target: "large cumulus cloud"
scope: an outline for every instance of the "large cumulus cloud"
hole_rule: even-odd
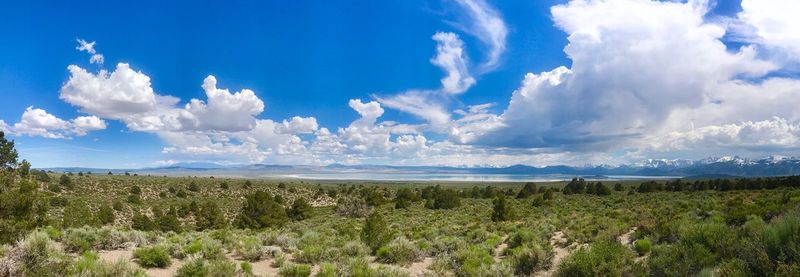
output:
[[[527,74],[520,88],[514,92],[507,108],[501,115],[503,126],[484,136],[482,142],[491,145],[528,148],[549,147],[598,151],[631,143],[654,132],[659,132],[675,110],[693,110],[719,101],[717,97],[722,86],[742,78],[757,78],[777,68],[775,64],[759,59],[753,46],[729,50],[721,40],[726,32],[725,27],[704,21],[708,8],[706,2],[690,1],[686,3],[639,0],[611,0],[606,1],[574,1],[551,9],[556,26],[568,34],[569,43],[564,50],[573,63],[570,67],[560,67],[548,72]]]

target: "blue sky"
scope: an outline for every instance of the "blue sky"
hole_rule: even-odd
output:
[[[589,11],[615,7],[635,12],[657,12],[650,27],[670,26],[668,12],[688,13],[694,3],[672,3],[641,0],[591,1],[587,4],[553,1],[432,0],[428,1],[228,1],[195,3],[154,1],[57,3],[22,1],[7,4],[0,13],[0,32],[7,42],[0,46],[0,119],[24,156],[38,166],[146,167],[181,162],[326,164],[331,162],[356,163],[477,165],[619,163],[649,157],[693,158],[697,155],[739,154],[743,155],[794,154],[795,142],[774,143],[775,139],[734,140],[729,137],[684,141],[720,126],[741,130],[745,122],[775,124],[792,136],[797,115],[787,110],[733,117],[719,111],[709,120],[693,121],[700,116],[685,109],[700,110],[706,102],[721,103],[697,87],[678,86],[657,95],[678,102],[650,114],[629,113],[634,120],[613,118],[632,106],[648,110],[649,100],[624,104],[630,97],[619,97],[620,104],[596,104],[616,97],[619,91],[639,89],[622,81],[635,62],[606,65],[604,78],[621,80],[622,84],[596,80],[598,72],[581,73],[578,69],[591,67],[593,61],[579,58],[581,51],[598,51],[567,38],[598,26],[610,29],[601,36],[629,27],[591,17]],[[684,72],[706,74],[730,83],[745,75],[753,88],[777,74],[793,81],[797,47],[791,37],[762,36],[757,20],[738,16],[744,6],[738,1],[722,1],[705,5],[711,10],[700,15],[706,24],[724,29],[726,37],[710,36],[728,48],[719,54],[718,68],[680,67],[660,75],[641,74],[655,84],[673,84]],[[125,106],[99,107],[66,97],[66,83],[76,74],[66,68],[73,64],[96,77],[100,70],[115,71],[118,63],[126,63],[133,71],[149,77],[152,94],[174,98],[164,113],[153,110],[130,113],[110,112]],[[138,119],[152,115],[167,123],[193,98],[212,106],[210,98],[201,86],[208,75],[214,75],[218,89],[229,89],[230,95],[249,88],[264,108],[245,114],[192,114],[193,125],[150,129],[131,127]],[[561,66],[570,69],[572,87],[596,87],[600,93],[531,87],[544,95],[534,99],[518,92],[527,89],[523,80],[533,80]],[[440,56],[459,66],[459,87],[450,90],[441,78],[451,71],[431,60]],[[92,49],[103,56],[103,63],[90,63],[87,51],[76,51],[77,38],[96,43]],[[382,110],[371,121],[369,112],[361,114],[351,105],[355,99]],[[634,36],[608,42],[605,48],[640,39],[665,44],[655,36]],[[39,125],[22,120],[29,106],[42,110]],[[290,131],[295,115],[315,122],[299,131]],[[679,136],[672,133],[685,133],[672,145],[653,145],[664,140],[650,135]],[[77,117],[93,117],[103,126],[78,127]],[[73,96],[100,95],[85,87],[72,90]],[[499,35],[497,25],[487,27],[487,20],[501,25],[502,40],[491,42],[485,38]],[[239,120],[224,128],[226,122],[205,123],[228,116]],[[740,46],[753,47],[753,57],[735,58],[747,54]],[[258,126],[272,126],[268,135],[257,132]],[[431,39],[437,33],[454,35],[444,40]],[[587,112],[593,109],[607,109],[609,116]],[[337,144],[340,150],[331,151],[323,141]],[[647,31],[633,27],[618,34]],[[793,93],[775,97],[789,102]],[[570,54],[565,48],[570,42],[576,49]],[[554,6],[563,7],[564,15],[558,15]],[[496,62],[490,62],[492,52],[498,53]],[[605,97],[585,104],[592,96]],[[689,92],[669,95],[677,89]],[[712,46],[696,51],[714,51]],[[61,120],[45,122],[48,116]],[[623,52],[607,55],[631,56]],[[777,84],[794,89],[794,84]]]

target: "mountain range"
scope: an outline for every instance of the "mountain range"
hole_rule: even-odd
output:
[[[326,166],[256,164],[227,166],[211,163],[180,163],[162,167],[134,169],[113,169],[70,167],[48,168],[44,169],[55,172],[90,172],[101,173],[112,172],[116,174],[127,172],[131,174],[144,174],[182,176],[199,175],[240,176],[244,177],[255,176],[288,176],[304,174],[338,174],[342,173],[397,174],[477,174],[490,175],[494,174],[511,175],[560,175],[583,176],[640,176],[647,177],[670,176],[689,177],[710,176],[746,177],[796,175],[800,174],[800,157],[772,156],[760,159],[751,159],[734,156],[712,157],[699,160],[675,159],[649,159],[630,164],[614,166],[603,165],[583,166],[573,166],[559,165],[540,167],[524,165],[515,165],[504,167],[473,167],[362,165],[331,164]]]

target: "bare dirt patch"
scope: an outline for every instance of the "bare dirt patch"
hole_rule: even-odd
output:
[[[433,263],[434,259],[430,257],[426,257],[420,262],[412,263],[408,269],[411,276],[425,276],[426,273],[430,272],[429,268],[432,263]]]

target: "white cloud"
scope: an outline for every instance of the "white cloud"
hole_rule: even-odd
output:
[[[477,139],[489,132],[503,126],[503,124],[499,116],[488,111],[494,104],[490,103],[488,104],[484,104],[469,106],[467,111],[457,110],[454,112],[461,115],[450,128],[449,133],[450,138],[456,142],[462,144],[467,144],[472,143]]]
[[[70,127],[70,123],[54,116],[41,109],[30,107],[28,107],[24,113],[23,113],[19,122],[14,124],[13,128],[15,133],[20,135],[39,136],[47,138],[66,138],[69,136],[66,132]]]
[[[379,103],[374,101],[371,101],[367,103],[363,103],[360,99],[350,99],[348,105],[362,117],[353,124],[368,126],[374,125],[378,117],[380,117],[384,112]]]
[[[437,43],[437,54],[430,62],[435,65],[440,67],[447,73],[445,77],[441,79],[442,91],[449,94],[461,94],[475,84],[475,79],[468,73],[468,61],[463,49],[463,42],[459,39],[457,35],[453,33],[438,32],[432,37]]]
[[[101,70],[95,75],[76,65],[70,65],[68,69],[71,75],[60,91],[60,98],[64,101],[77,107],[83,112],[110,119],[129,119],[155,110],[158,104],[156,95],[151,86],[150,78],[142,72],[133,71],[127,63],[119,63],[114,71],[110,73],[105,70]]]
[[[421,118],[427,121],[436,128],[446,126],[450,121],[450,114],[446,111],[441,103],[435,97],[435,92],[427,91],[420,91],[413,90],[386,98],[376,97],[378,101],[387,107],[409,113]]]
[[[69,121],[61,119],[41,109],[30,106],[23,113],[19,122],[15,123],[12,127],[8,127],[4,122],[0,125],[5,125],[4,129],[6,129],[17,135],[39,136],[47,138],[60,139],[64,139],[68,138],[72,135],[84,136],[91,131],[102,130],[106,128],[105,122],[94,116],[81,116]]]
[[[755,51],[751,46],[736,51],[727,49],[720,39],[725,33],[725,28],[702,21],[707,8],[702,2],[677,3],[642,0],[614,0],[610,1],[574,1],[551,9],[556,26],[568,33],[569,44],[565,48],[565,52],[572,61],[572,68],[560,67],[548,72],[527,74],[521,87],[514,92],[508,107],[501,116],[504,126],[481,138],[486,144],[513,147],[541,147],[588,148],[599,151],[610,146],[620,145],[660,129],[672,112],[679,109],[695,109],[710,101],[720,83],[726,83],[740,76],[760,76],[775,68],[772,64],[757,59]]]
[[[470,19],[462,28],[466,32],[475,36],[483,42],[488,47],[488,53],[486,59],[481,66],[483,72],[496,68],[499,64],[501,56],[506,51],[506,38],[508,34],[508,29],[499,12],[490,5],[484,0],[456,0],[457,3],[465,9]]]
[[[739,35],[750,41],[764,46],[770,50],[777,51],[783,58],[793,60],[796,62],[800,61],[800,32],[796,31],[800,28],[800,1],[790,0],[744,0],[741,2],[742,10],[738,15],[738,19],[749,28],[741,28],[735,31],[744,32]]]
[[[105,121],[95,116],[80,116],[72,120],[73,132],[79,135],[86,135],[89,131],[103,130],[107,128]]]
[[[312,133],[318,129],[318,124],[315,117],[304,117],[294,116],[290,121],[284,120],[279,127],[278,130],[280,133],[291,134],[308,134]]]
[[[197,130],[238,131],[242,131],[252,129],[255,123],[255,116],[264,111],[264,104],[255,94],[252,90],[246,89],[233,93],[226,89],[221,89],[217,88],[217,79],[213,76],[208,76],[204,81],[202,86],[207,96],[207,101],[193,99],[185,106],[185,112],[181,113],[179,119],[184,129]]]
[[[94,47],[96,43],[95,41],[89,42],[86,41],[82,39],[76,39],[79,45],[75,49],[81,51],[85,51],[90,54],[91,54],[90,63],[97,64],[102,64],[104,61],[104,57],[102,54],[98,53]]]
[[[686,131],[679,131],[671,132],[665,136],[652,139],[652,148],[658,151],[690,150],[697,149],[723,149],[727,150],[741,148],[763,148],[767,149],[796,148],[800,147],[800,124],[796,122],[791,122],[783,118],[774,117],[768,120],[758,121],[747,121],[739,123],[706,126]]]

